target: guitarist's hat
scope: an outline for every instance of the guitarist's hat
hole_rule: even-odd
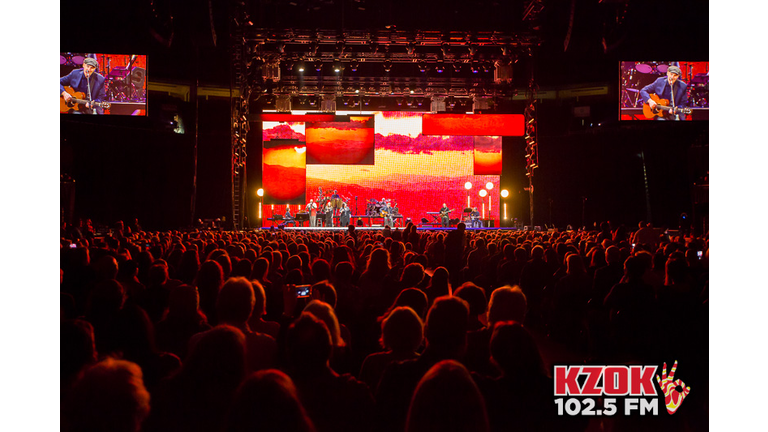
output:
[[[666,71],[677,75],[680,76],[682,75],[681,69],[679,67],[675,66],[670,66]]]
[[[83,64],[92,66],[98,69],[99,65],[97,60],[93,58],[88,57],[83,60]]]

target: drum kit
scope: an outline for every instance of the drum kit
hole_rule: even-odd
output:
[[[146,69],[142,67],[134,66],[134,63],[138,57],[137,55],[131,55],[128,65],[122,66],[116,66],[112,67],[111,62],[112,59],[102,54],[100,60],[98,58],[102,74],[106,73],[105,89],[107,100],[125,102],[146,102],[146,96],[145,86],[146,78]],[[60,53],[60,66],[70,66],[76,68],[82,67],[83,63],[88,54],[67,52],[65,53]]]
[[[622,97],[621,106],[624,108],[643,107],[643,102],[640,97],[640,89],[646,85],[651,83],[657,78],[666,74],[669,67],[673,65],[666,62],[649,61],[651,62],[622,62]],[[684,74],[679,79],[688,84],[689,100],[688,105],[692,107],[708,107],[708,86],[709,70],[693,74],[693,64],[688,62],[675,62]]]
[[[397,202],[393,199],[389,199],[383,198],[380,202],[373,198],[366,201],[366,216],[382,217],[393,216],[399,214],[399,210],[397,206]]]
[[[318,188],[318,192],[315,199],[319,211],[322,211],[329,202],[331,203],[331,207],[335,210],[340,210],[342,207],[342,203],[346,203],[349,208],[351,198],[342,195],[336,194],[335,197],[333,193],[330,189],[326,192],[323,192],[322,188]]]

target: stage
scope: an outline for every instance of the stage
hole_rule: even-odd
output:
[[[279,225],[279,226],[255,228],[255,230],[270,230],[299,231],[315,232],[326,231],[347,231],[348,227],[311,227],[307,226],[303,227],[296,227]],[[495,227],[473,228],[466,227],[466,231],[492,231],[496,230],[509,231],[518,231],[523,229],[512,227]],[[449,231],[456,230],[455,226],[445,228],[441,227],[417,226],[417,231]],[[355,226],[355,231],[381,231],[385,228],[381,226]],[[403,231],[405,227],[393,227],[392,231],[396,230]]]

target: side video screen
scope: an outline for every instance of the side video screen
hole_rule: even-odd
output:
[[[656,120],[675,121],[708,120],[709,106],[709,61],[622,61],[620,65],[620,120]]]
[[[61,52],[60,57],[60,114],[116,115],[147,116],[147,55]]]

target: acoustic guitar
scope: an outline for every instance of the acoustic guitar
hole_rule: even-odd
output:
[[[76,92],[71,86],[66,86],[64,90],[72,96],[69,102],[66,102],[63,96],[60,96],[60,113],[69,113],[75,111],[81,111],[89,101],[85,99],[85,94],[82,92]],[[92,107],[99,107],[109,109],[111,104],[107,102],[100,102],[92,101],[90,103]]]
[[[665,117],[667,113],[675,109],[675,107],[669,106],[669,100],[665,99],[661,99],[657,94],[651,94],[651,99],[656,102],[656,106],[652,109],[648,103],[644,103],[643,108],[643,113],[646,118],[651,119],[657,116],[660,117]],[[691,109],[687,108],[677,108],[674,113],[691,114]]]

